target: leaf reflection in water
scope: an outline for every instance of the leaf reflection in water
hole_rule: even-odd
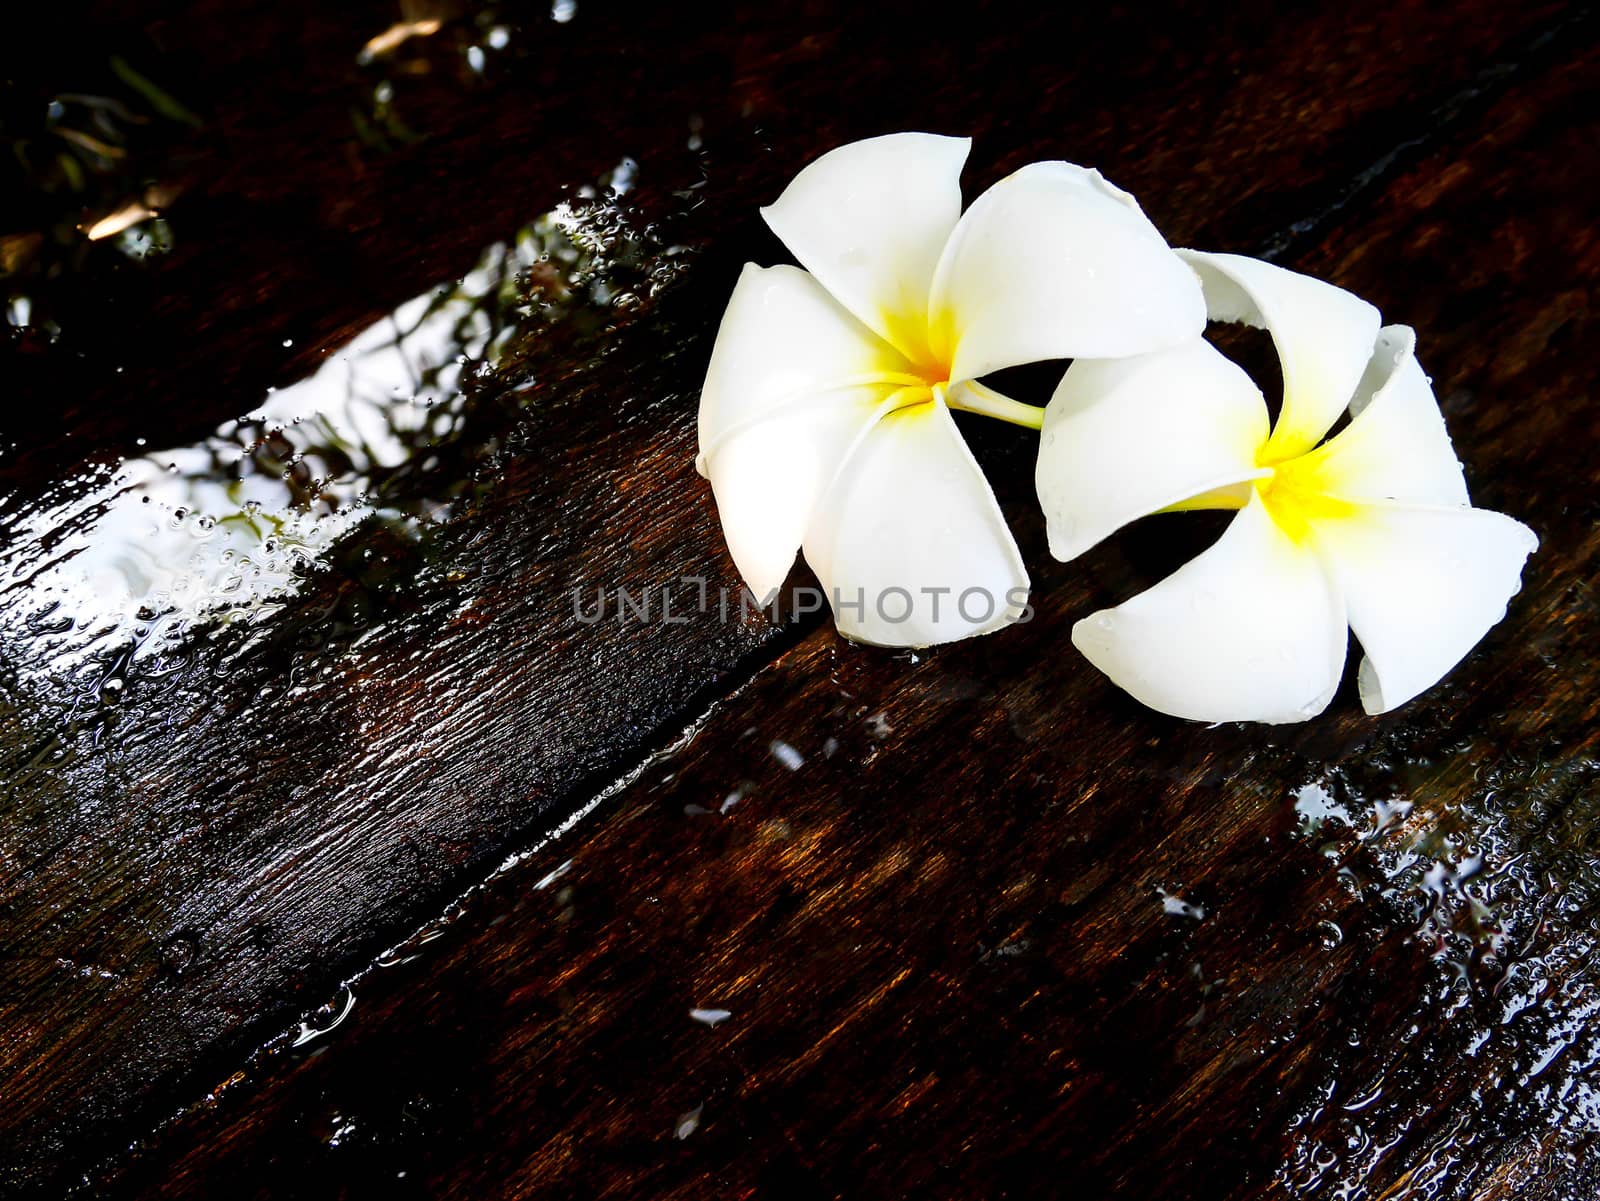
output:
[[[0,596],[0,621],[8,653],[30,675],[69,673],[132,639],[136,658],[177,640],[198,623],[262,618],[280,609],[340,538],[374,518],[413,537],[444,518],[472,484],[472,456],[447,453],[455,442],[485,434],[473,425],[479,379],[499,367],[508,349],[562,322],[587,329],[635,284],[647,236],[629,231],[613,200],[629,188],[637,165],[626,159],[613,174],[520,229],[512,241],[489,246],[466,276],[413,298],[330,354],[320,370],[291,386],[270,391],[259,408],[191,445],[146,453],[110,470],[90,467],[10,522],[0,564],[11,582]]]

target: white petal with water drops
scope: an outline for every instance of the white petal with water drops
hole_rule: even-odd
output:
[[[1508,601],[1520,589],[1520,572],[1539,540],[1527,526],[1501,514],[1478,509],[1369,504],[1347,518],[1317,523],[1314,534],[1348,607],[1349,621],[1366,655],[1358,676],[1363,705],[1369,714],[1390,711],[1439,681],[1504,617]]]
[[[1164,351],[1122,359],[1079,359],[1069,368],[1046,408],[1035,479],[1047,524],[1051,554],[1069,561],[1129,522],[1196,495],[1250,478],[1256,473],[1255,454],[1268,435],[1268,415],[1262,396],[1247,374],[1200,337]]]
[[[1469,501],[1462,470],[1429,382],[1415,356],[1415,334],[1406,326],[1390,326],[1381,331],[1373,358],[1351,405],[1352,423],[1333,438],[1305,456],[1295,467],[1296,476],[1308,485],[1348,500],[1399,501],[1423,504],[1466,506]]]
[[[894,327],[897,316],[925,313],[929,287],[941,253],[961,214],[960,174],[971,140],[921,133],[899,133],[853,142],[830,151],[803,168],[774,204],[762,209],[762,216],[785,245],[824,287],[871,329],[892,341],[900,334]]]
[[[1147,706],[1172,715],[1202,721],[1296,722],[1321,712],[1335,692],[1344,663],[1347,637],[1344,609],[1314,553],[1289,539],[1271,519],[1259,497],[1253,497],[1216,544],[1162,582],[1117,607],[1091,616],[1074,625],[1072,641],[1111,680]]]
[[[1281,362],[1284,392],[1282,409],[1271,438],[1270,452],[1275,459],[1300,454],[1316,445],[1345,410],[1370,361],[1381,322],[1376,308],[1333,284],[1250,257],[1183,250],[1178,252],[1197,272],[1204,288],[1208,315],[1212,321],[1237,322],[1265,329],[1272,335]]]
[[[1016,619],[1025,602],[1029,576],[991,490],[941,401],[889,413],[861,442],[841,469],[805,540],[805,556],[830,595],[839,631],[856,640],[887,646],[920,646],[947,642],[995,630]]]
[[[749,589],[762,601],[787,577],[819,497],[846,451],[893,385],[855,383],[904,361],[833,300],[809,274],[792,267],[746,267],[729,302],[701,395],[699,468],[712,482],[731,555]]]
[[[752,594],[764,604],[788,575],[828,483],[873,411],[852,406],[786,414],[746,428],[721,441],[706,462],[730,555]]]
[[[699,413],[699,448],[702,458],[725,436],[799,404],[848,404],[852,386],[871,376],[908,369],[904,359],[858,322],[810,275],[792,266],[762,267],[746,264],[724,313],[701,394]]]
[[[1070,357],[1116,357],[1153,350],[1199,336],[1205,324],[1205,308],[1198,282],[1129,195],[1105,181],[1098,171],[1062,162],[1039,162],[1020,169],[979,196],[960,220],[940,263],[927,311],[934,331],[945,329],[954,351],[950,379],[961,381],[1020,364]]]

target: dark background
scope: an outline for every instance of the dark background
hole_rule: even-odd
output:
[[[576,6],[282,2],[194,2],[8,10],[0,55],[0,302],[0,768],[0,1194],[24,1196],[897,1197],[1591,1197],[1598,1189],[1596,759],[1594,356],[1595,24],[1586,6],[1457,4],[1054,6]],[[1506,621],[1442,685],[1383,719],[1362,715],[1351,678],[1324,718],[1297,728],[1193,727],[1138,708],[1067,648],[1072,620],[1156,581],[1215,534],[1204,518],[1167,518],[1068,566],[1048,560],[1020,432],[969,426],[1034,575],[1036,620],[988,638],[914,656],[849,646],[824,621],[583,625],[569,592],[702,576],[734,586],[707,487],[692,472],[696,395],[720,311],[741,262],[783,260],[755,214],[808,159],[847,140],[907,128],[974,135],[967,195],[1037,157],[1084,161],[1133,192],[1174,244],[1258,254],[1337,281],[1414,327],[1478,503],[1526,519],[1544,539]],[[469,361],[440,418],[416,432],[279,605],[90,622],[40,583],[103,517],[105,482],[121,458],[202,441],[521,228],[569,254],[510,274],[478,310],[504,338]],[[260,430],[249,459],[310,514],[347,502],[337,447],[293,462],[295,432]],[[138,246],[82,232],[129,202],[157,210]],[[438,26],[362,63],[365,44],[403,20]],[[574,233],[538,222],[565,202]]]

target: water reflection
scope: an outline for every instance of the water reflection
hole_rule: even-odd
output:
[[[0,613],[8,653],[29,672],[70,673],[109,648],[131,642],[135,660],[167,648],[196,623],[262,618],[280,609],[345,534],[370,521],[412,539],[447,517],[469,485],[464,467],[440,462],[471,421],[474,399],[515,340],[578,310],[608,311],[619,304],[630,255],[617,243],[614,198],[631,187],[636,164],[627,159],[600,184],[523,227],[512,240],[487,247],[467,275],[414,297],[334,351],[318,371],[291,386],[269,392],[259,407],[196,443],[148,452],[108,470],[91,467],[6,523],[6,549],[0,553],[9,602]]]
[[[527,61],[531,51],[542,43],[519,23],[534,15],[493,2],[466,5],[448,0],[402,0],[399,20],[369,38],[354,58],[370,83],[363,101],[350,109],[355,132],[370,152],[387,153],[439,131],[435,122],[454,105],[437,103],[440,97],[478,92],[501,81],[509,73],[503,68]]]
[[[1374,980],[1374,1014],[1351,1005],[1340,1018],[1357,1053],[1318,1066],[1322,1086],[1291,1123],[1291,1151],[1277,1181],[1292,1197],[1362,1196],[1365,1182],[1391,1154],[1415,1163],[1409,1196],[1456,1197],[1463,1164],[1530,1130],[1547,1131],[1549,1163],[1566,1163],[1566,1143],[1600,1132],[1600,1085],[1594,1077],[1600,997],[1593,971],[1592,931],[1600,927],[1600,892],[1593,884],[1594,760],[1481,748],[1465,741],[1451,758],[1393,763],[1376,754],[1364,762],[1331,768],[1297,793],[1298,835],[1333,860],[1352,900],[1402,937],[1406,956],[1424,955],[1433,966],[1421,995],[1400,1005]],[[1455,1098],[1450,1123],[1417,1127],[1418,1097],[1430,1092]],[[1344,930],[1329,921],[1323,948],[1336,954],[1345,943]],[[1465,788],[1435,784],[1470,775]]]
[[[171,248],[172,231],[158,215],[179,195],[175,183],[156,181],[168,172],[166,154],[203,125],[201,119],[163,85],[118,54],[99,64],[89,39],[37,37],[39,54],[18,57],[0,80],[0,196],[4,196],[6,219],[0,234],[0,305],[10,326],[35,326],[46,339],[57,337],[62,279],[112,268],[116,262],[90,245],[97,243],[133,260],[143,260]],[[135,58],[160,60],[153,46]]]

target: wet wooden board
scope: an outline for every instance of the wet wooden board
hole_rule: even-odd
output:
[[[491,883],[415,960],[368,972],[339,1030],[250,1066],[250,1077],[111,1172],[108,1187],[200,1194],[225,1182],[322,1180],[328,1189],[637,1195],[787,1189],[796,1195],[1029,1195],[1028,1181],[1072,1172],[1086,1191],[1245,1196],[1277,1179],[1306,1195],[1370,1170],[1393,1184],[1438,1167],[1446,1188],[1491,1197],[1536,1167],[1557,1197],[1586,1171],[1588,819],[1595,729],[1583,625],[1593,616],[1592,368],[1580,351],[1596,271],[1581,177],[1593,144],[1570,119],[1594,71],[1587,23],[1533,12],[1442,28],[1433,12],[1384,12],[1214,38],[1180,15],[1152,49],[1144,17],[1068,18],[1067,28],[981,26],[971,45],[923,47],[916,94],[887,72],[893,22],[801,39],[783,22],[685,39],[718,72],[670,93],[699,120],[711,156],[688,209],[671,192],[699,176],[674,114],[644,101],[665,86],[645,29],[621,40],[621,69],[562,110],[625,113],[602,155],[585,127],[554,134],[555,161],[598,175],[626,153],[642,165],[606,269],[648,277],[638,305],[599,315],[578,303],[537,326],[485,378],[434,476],[396,492],[408,504],[448,503],[416,539],[363,525],[290,608],[240,635],[200,644],[103,701],[103,662],[58,682],[10,645],[3,708],[12,776],[1,844],[5,1185],[54,1190],[246,1067],[248,1051],[336,992],[339,982],[713,706],[703,732],[545,850]],[[1072,617],[1148,582],[1205,536],[1199,521],[1138,535],[1070,569],[1049,563],[1030,497],[1028,448],[1005,431],[976,434],[1038,580],[1039,619],[1025,628],[914,660],[841,645],[829,629],[576,622],[564,593],[575,582],[638,586],[705,572],[730,583],[705,489],[690,471],[694,392],[723,295],[741,257],[777,258],[752,216],[801,160],[849,137],[909,125],[976,131],[975,186],[1040,153],[1041,122],[1055,152],[1095,162],[1137,193],[1176,242],[1281,251],[1415,323],[1480,502],[1525,516],[1547,540],[1511,622],[1424,704],[1372,723],[1344,696],[1331,717],[1298,731],[1196,730],[1139,711],[1063,649]],[[73,453],[122,450],[143,426],[125,415],[100,425],[92,386],[82,414],[11,465],[11,530]],[[537,198],[496,196],[451,229],[457,247],[492,239],[561,197],[547,177]],[[373,308],[336,293],[317,342],[354,329],[429,282],[408,269]],[[189,425],[190,437],[248,406],[255,367]],[[490,157],[446,121],[458,196]],[[576,22],[558,35],[597,64],[619,31]],[[532,100],[526,108],[491,130],[541,138]],[[971,84],[972,56],[1007,66],[981,98]],[[262,337],[305,306],[288,287]],[[713,1029],[688,1017],[695,1006],[731,1012]],[[41,551],[8,541],[12,566]],[[429,145],[400,160],[424,174]]]
[[[1387,313],[1414,319],[1479,499],[1527,515],[1546,540],[1512,616],[1446,684],[1401,714],[1369,721],[1346,690],[1324,721],[1292,730],[1202,729],[1143,712],[1058,648],[1074,615],[1151,577],[1160,542],[1097,554],[1090,571],[1046,570],[1031,626],[907,660],[814,633],[718,707],[688,747],[656,765],[575,832],[492,881],[449,923],[426,932],[354,983],[354,1014],[320,1041],[268,1055],[244,1082],[173,1130],[119,1182],[133,1191],[192,1197],[246,1179],[265,1196],[312,1177],[332,1196],[383,1179],[396,1195],[771,1196],[1028,1196],[1058,1178],[1082,1196],[1277,1196],[1582,1197],[1595,1189],[1594,855],[1597,784],[1594,659],[1594,365],[1560,349],[1584,336],[1600,252],[1552,163],[1582,162],[1588,133],[1567,120],[1593,88],[1595,55],[1585,52],[1511,93],[1347,216],[1300,261],[1383,300]],[[1468,227],[1479,241],[1468,273],[1442,247]]]

